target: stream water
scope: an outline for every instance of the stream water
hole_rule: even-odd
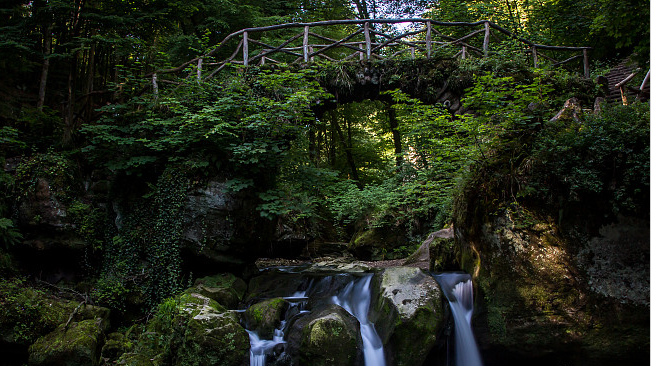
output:
[[[473,309],[473,292],[471,276],[465,273],[444,273],[440,274],[432,274],[440,286],[448,300],[452,313],[455,326],[455,366],[482,366],[482,361],[479,352],[471,327],[471,321]]]
[[[376,331],[373,323],[368,322],[368,314],[371,298],[371,293],[370,284],[372,275],[367,275],[348,283],[344,289],[338,294],[332,298],[334,303],[341,306],[345,309],[359,321],[362,338],[364,359],[366,366],[384,366],[386,365],[382,341]]]
[[[275,354],[275,358],[285,348],[287,327],[293,316],[300,316],[311,311],[307,308],[308,299],[319,298],[342,307],[359,321],[363,347],[364,365],[369,366],[386,366],[386,361],[382,342],[376,331],[373,323],[369,322],[368,315],[372,295],[370,286],[373,274],[358,276],[347,274],[340,274],[324,277],[312,278],[301,285],[302,290],[290,294],[283,298],[290,303],[284,319],[274,333],[272,339],[261,339],[256,332],[248,330],[251,345],[250,358],[250,366],[266,366],[269,355]],[[442,273],[432,275],[439,285],[448,300],[454,322],[454,355],[448,356],[456,366],[482,366],[482,362],[471,327],[471,321],[473,309],[473,292],[471,276],[465,273]]]
[[[350,279],[346,285],[331,296],[329,301],[342,307],[359,321],[362,340],[365,366],[386,366],[382,341],[375,330],[374,324],[368,321],[368,315],[371,299],[370,283],[373,275],[369,274],[360,277],[347,275]],[[261,339],[255,331],[247,330],[251,344],[250,361],[250,366],[266,366],[267,358],[275,350],[278,345],[285,343],[285,333],[288,319],[284,319],[275,331],[272,339]],[[302,314],[310,312],[304,309],[308,298],[315,292],[319,292],[333,282],[333,276],[327,276],[318,280],[312,279],[303,291],[297,291],[283,298],[291,303],[285,314]]]

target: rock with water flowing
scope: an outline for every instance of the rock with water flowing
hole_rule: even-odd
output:
[[[362,339],[359,322],[353,316],[340,306],[332,304],[312,312],[298,319],[291,327],[287,341],[288,353],[293,355],[294,365],[315,366],[335,365],[350,366],[363,364],[362,357]]]
[[[271,338],[275,329],[279,327],[286,311],[290,303],[282,298],[273,298],[252,305],[245,311],[244,316],[246,323],[246,328],[255,331],[261,338]]]
[[[375,326],[387,349],[386,353],[392,356],[394,365],[421,365],[434,345],[443,323],[442,293],[434,279],[417,268],[407,267],[397,267],[386,269],[376,277],[377,298],[372,305],[371,320],[375,322]]]

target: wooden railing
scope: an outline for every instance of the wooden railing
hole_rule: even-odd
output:
[[[534,67],[540,67],[540,59],[545,59],[554,66],[565,65],[582,58],[583,75],[587,78],[590,74],[588,54],[589,47],[570,47],[536,44],[513,33],[489,21],[470,22],[442,22],[429,19],[414,18],[405,19],[330,20],[307,23],[292,23],[243,29],[228,35],[212,50],[173,69],[160,70],[151,75],[154,86],[167,81],[158,79],[158,74],[169,73],[177,73],[190,69],[198,81],[209,79],[231,64],[239,64],[245,67],[270,63],[307,63],[317,59],[332,61],[387,59],[400,57],[407,58],[432,58],[436,52],[455,50],[454,57],[488,57],[494,52],[491,48],[491,40],[498,39],[502,41],[508,39],[516,41],[531,59]],[[394,35],[380,30],[390,24],[408,25],[402,29],[410,29]],[[559,61],[542,52],[575,53]],[[333,27],[339,27],[338,34],[349,33],[342,38],[336,39],[326,36]],[[286,39],[274,45],[265,40],[265,35],[275,32],[272,39]],[[469,33],[456,37],[450,34],[471,28]]]

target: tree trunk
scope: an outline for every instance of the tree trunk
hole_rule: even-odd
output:
[[[401,136],[400,132],[398,128],[398,124],[395,110],[388,105],[387,111],[390,129],[392,133],[394,142],[394,149],[396,161],[396,166],[401,167],[404,162],[404,158],[402,153]]]
[[[351,176],[355,181],[359,182],[359,177],[352,153],[352,146],[348,144],[341,128],[337,120],[336,115],[332,119],[333,126],[334,126],[340,141],[345,151],[346,155],[347,162],[351,171]]]
[[[45,29],[43,36],[44,38],[44,48],[43,46],[44,55],[39,86],[39,92],[37,102],[37,110],[42,111],[44,104],[45,99],[47,82],[49,71],[50,61],[49,57],[51,53],[52,49],[52,24],[53,23],[49,22]]]

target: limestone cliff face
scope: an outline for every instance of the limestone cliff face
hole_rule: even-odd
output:
[[[602,223],[597,231],[589,230],[594,225],[593,212],[561,228],[550,215],[542,215],[541,210],[516,205],[490,210],[472,199],[463,212],[456,215],[456,243],[462,268],[473,275],[477,295],[477,307],[474,325],[479,344],[487,360],[507,362],[530,359],[553,361],[562,357],[570,364],[596,364],[617,360],[649,360],[649,220],[621,217],[609,223]],[[513,355],[506,359],[500,351],[506,349]]]

